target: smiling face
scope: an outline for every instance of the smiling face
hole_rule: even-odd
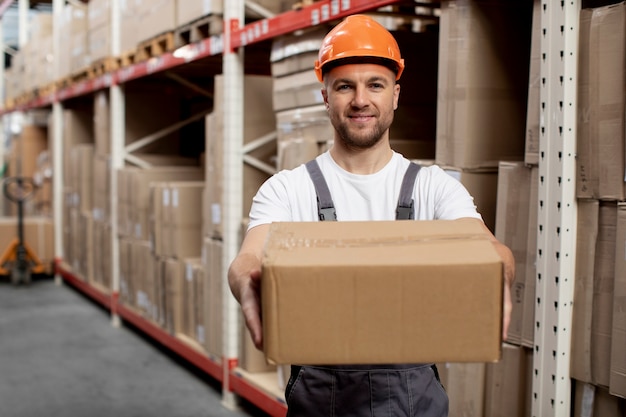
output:
[[[360,63],[358,64],[348,64],[335,67],[326,74],[324,80],[324,88],[322,92],[331,122],[336,131],[335,140],[340,142],[345,147],[357,150],[370,148],[384,139],[388,139],[389,129],[393,121],[394,111],[397,107],[400,87],[395,81],[396,77],[393,71],[383,65]]]

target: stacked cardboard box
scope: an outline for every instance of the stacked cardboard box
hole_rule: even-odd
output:
[[[224,130],[222,122],[224,117],[222,104],[224,95],[223,76],[215,76],[215,106],[213,112],[206,119],[206,188],[204,211],[205,236],[210,238],[221,239],[223,235],[223,205],[222,196],[223,192]],[[250,145],[257,139],[262,138],[275,130],[276,123],[271,104],[271,95],[272,81],[270,77],[264,76],[245,76],[244,81],[244,106],[243,141],[245,145]],[[272,140],[262,143],[246,154],[247,162],[243,168],[243,207],[242,218],[248,216],[253,196],[264,181],[277,170],[274,159],[276,154],[276,142]]]
[[[110,17],[111,13],[110,6],[110,1],[106,0],[92,0],[87,4],[88,12],[88,53],[91,63],[107,58],[112,56],[111,45],[111,32]]]
[[[577,164],[578,232],[573,318],[571,376],[576,379],[577,396],[583,387],[584,396],[609,401],[610,395],[626,397],[626,362],[623,349],[626,338],[626,315],[624,311],[624,243],[626,239],[624,201],[626,197],[626,184],[624,180],[626,142],[624,133],[626,101],[625,91],[626,21],[626,3],[622,2],[613,5],[582,10],[580,16],[578,88]],[[616,415],[607,409],[605,415]]]
[[[60,30],[61,34],[61,45],[65,45],[60,49],[59,60],[60,73],[58,77],[62,78],[86,69],[90,65],[88,35],[88,12],[87,5],[76,3],[69,3],[64,6],[63,11],[62,22]]]

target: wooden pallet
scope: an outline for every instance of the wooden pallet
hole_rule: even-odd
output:
[[[61,79],[56,82],[55,85],[57,89],[63,89],[71,86],[77,83],[91,79],[90,78],[90,74],[87,67]]]
[[[136,60],[137,56],[137,52],[136,50],[132,50],[126,52],[121,55],[119,59],[121,67],[125,67],[130,66],[139,61]]]
[[[113,57],[107,57],[98,60],[92,63],[87,70],[89,78],[95,78],[110,72],[117,70],[120,66],[120,59]]]
[[[22,94],[16,97],[14,101],[17,106],[25,105],[33,101],[37,98],[37,95],[35,91],[31,91]]]
[[[208,15],[177,28],[174,32],[175,38],[175,47],[178,48],[185,45],[197,42],[215,35],[220,35],[223,31],[223,15]]]
[[[316,2],[314,1],[316,0],[302,0],[293,4],[292,7],[293,10],[299,10],[303,8],[311,5]]]
[[[174,31],[170,32],[167,32],[145,41],[138,44],[135,58],[137,62],[141,62],[153,57],[157,57],[165,53],[175,49],[174,36]]]

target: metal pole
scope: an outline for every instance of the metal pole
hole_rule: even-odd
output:
[[[63,104],[57,100],[54,101],[52,112],[53,123],[52,140],[52,166],[53,172],[52,177],[53,203],[54,236],[55,256],[59,259],[63,259],[64,255],[63,232],[64,228],[63,219],[63,186],[64,182],[63,173]],[[53,42],[54,72],[54,79],[61,79],[61,65],[59,59],[61,48],[61,25],[63,14],[64,0],[53,0]],[[60,275],[55,274],[55,282],[59,285],[62,281]]]
[[[575,194],[575,176],[578,42],[580,1],[576,0],[561,2],[542,0],[541,8],[540,119],[539,189],[536,293],[535,304],[535,339],[532,390],[532,417],[560,416],[569,417],[571,404],[570,360],[572,315],[575,272],[577,204]]]
[[[121,322],[116,308],[119,296],[120,284],[120,267],[118,221],[118,185],[117,178],[118,170],[122,168],[124,163],[125,129],[124,123],[125,119],[125,98],[122,86],[115,84],[110,87],[110,116],[111,126],[110,133],[111,153],[110,176],[110,196],[111,248],[112,275],[111,280],[112,303],[111,314],[112,326],[120,327]],[[120,56],[120,32],[121,10],[119,0],[111,0],[111,52],[113,56]]]
[[[243,156],[242,152],[243,142],[243,50],[235,51],[230,48],[231,42],[230,32],[234,25],[239,26],[244,24],[245,10],[245,4],[243,0],[224,1],[225,48],[223,57],[224,103],[216,103],[216,105],[223,104],[224,125],[224,177],[223,198],[224,226],[222,268],[224,329],[223,362],[224,375],[223,382],[223,403],[227,408],[237,408],[235,395],[230,391],[229,384],[230,369],[236,362],[239,346],[238,318],[239,308],[229,289],[227,277],[228,267],[238,252],[238,233],[241,225],[243,205]]]

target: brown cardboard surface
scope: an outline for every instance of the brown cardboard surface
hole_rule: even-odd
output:
[[[223,103],[224,82],[221,75],[215,77],[215,106],[214,113],[206,118],[206,186],[205,219],[209,219],[209,224],[205,225],[205,237],[221,238],[222,234],[223,156],[224,138],[222,122],[223,118],[223,110],[218,103]],[[247,75],[244,79],[244,110],[243,139],[245,145],[276,130],[276,122],[272,106],[272,77]],[[243,168],[243,204],[242,217],[248,216],[253,197],[262,183],[269,177],[268,173],[246,163]],[[264,145],[259,147],[248,153],[250,157],[254,158],[272,168],[276,167],[274,160],[277,150],[275,141],[270,141]]]
[[[205,346],[207,351],[212,355],[218,358],[222,358],[223,348],[223,282],[222,278],[223,274],[222,263],[222,242],[216,239],[204,238],[204,251],[206,258],[205,268],[206,268],[205,278],[207,281],[205,285],[206,290],[204,294],[205,298],[204,305],[205,323],[207,323],[207,338]]]
[[[263,261],[262,297],[265,353],[269,360],[277,364],[290,363],[312,364],[434,362],[451,361],[462,362],[497,361],[501,356],[502,263],[479,221],[464,219],[455,221],[361,222],[322,222],[274,223],[271,227]]]
[[[450,0],[442,3],[440,23],[437,119],[437,164],[468,168],[497,166],[499,160],[523,160],[524,156],[530,41],[532,4],[528,2],[494,2],[489,0],[461,1]]]
[[[449,416],[483,416],[484,414],[486,364],[482,363],[452,363],[447,363],[437,364],[442,383],[445,389],[449,399]]]
[[[615,285],[613,289],[613,330],[611,336],[611,366],[609,380],[609,390],[611,394],[626,397],[626,354],[625,350],[626,346],[626,203],[618,203],[617,218],[617,235],[615,251]]]
[[[211,14],[214,15],[223,13],[223,2],[219,0],[188,1],[182,1],[178,0],[176,3],[176,26],[178,27],[194,21],[203,16]]]
[[[597,385],[608,386],[610,370],[612,322],[613,314],[613,294],[615,278],[615,251],[617,216],[616,204],[609,202],[601,202],[600,207],[598,229],[598,236],[594,264],[593,302],[591,359],[593,383]]]
[[[540,138],[539,133],[540,95],[540,68],[541,46],[540,42],[541,26],[541,0],[534,0],[533,7],[531,38],[531,51],[529,69],[528,98],[527,103],[526,131],[525,144],[525,155],[524,159],[525,163],[530,164],[537,165],[539,161],[539,142]]]
[[[525,407],[527,367],[526,362],[526,354],[523,347],[511,345],[505,342],[502,351],[502,360],[497,363],[490,363],[486,365],[485,389],[485,416],[494,417],[526,417],[526,412]]]
[[[618,206],[618,213],[616,239],[615,279],[613,305],[613,317],[611,358],[609,388],[611,394],[626,397],[626,203],[620,203]]]
[[[615,203],[592,200],[579,200],[576,281],[574,298],[571,375],[578,380],[596,385],[609,386],[610,373],[611,343],[615,273],[617,207]]]
[[[34,217],[26,216],[23,220],[24,241],[35,253],[43,262],[50,262],[54,260],[55,251],[54,248],[54,226],[51,219],[43,217]],[[17,217],[0,217],[0,254],[6,249],[13,240],[17,238],[17,233],[18,221]]]
[[[240,350],[238,360],[238,366],[244,370],[252,373],[276,371],[276,366],[267,362],[263,353],[255,347],[249,332],[240,313],[239,326]]]
[[[572,417],[624,417],[626,408],[626,402],[623,398],[619,398],[610,394],[606,388],[601,387],[579,381],[574,381],[574,404]]]
[[[176,25],[176,1],[172,0],[138,0],[136,9],[137,17],[138,41],[144,41],[174,29]]]
[[[573,326],[572,333],[570,375],[579,381],[592,382],[591,357],[591,334],[593,306],[593,286],[594,264],[598,231],[598,222],[599,202],[595,200],[578,200],[578,207],[576,274],[574,294],[573,317],[572,322]]]
[[[622,200],[626,197],[625,168],[625,149],[624,116],[626,105],[624,72],[626,71],[626,4],[622,3],[591,9],[582,9],[580,16],[578,99],[577,163],[577,197],[617,200]]]
[[[484,169],[464,169],[456,167],[446,166],[441,167],[449,174],[461,182],[467,189],[474,199],[477,210],[481,215],[485,223],[492,232],[495,230],[495,222],[497,203],[498,179],[498,174],[497,169],[488,168]]]
[[[501,162],[499,166],[495,228],[495,236],[512,250],[515,260],[515,279],[512,290],[512,299],[513,307],[509,328],[507,342],[521,345],[524,302],[528,239],[529,232],[532,226],[529,222],[530,210],[535,208],[530,206],[531,173],[532,169],[521,162]]]

